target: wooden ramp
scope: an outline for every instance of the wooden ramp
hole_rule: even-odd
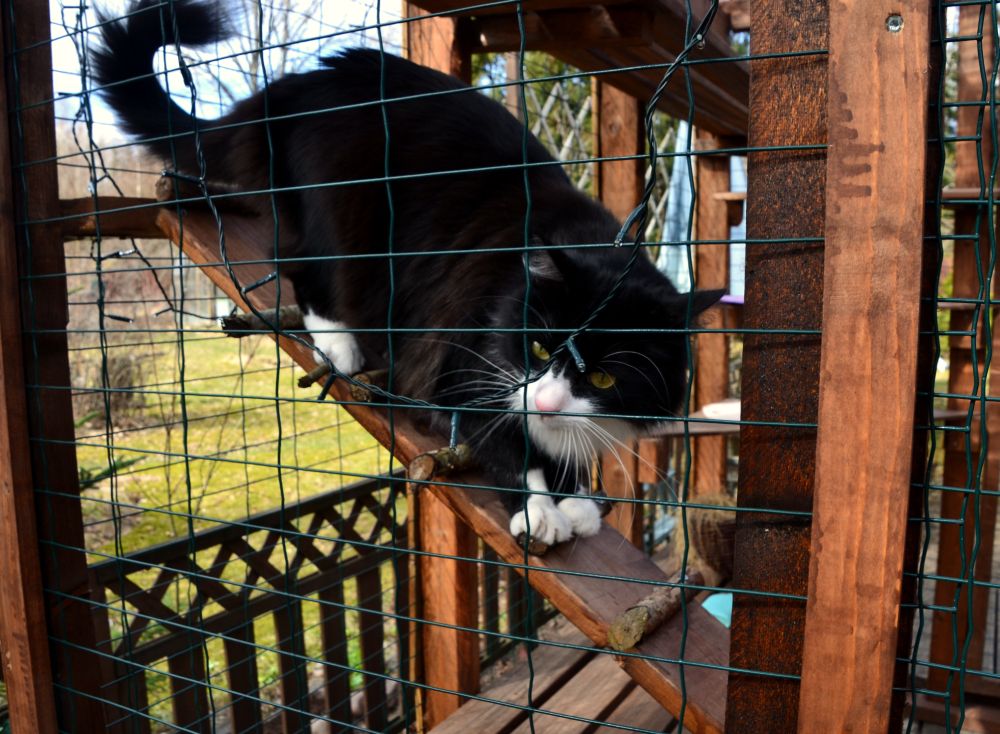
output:
[[[235,302],[246,309],[248,300],[257,310],[277,307],[278,284],[273,280],[244,294],[241,289],[266,279],[274,271],[271,220],[222,214],[228,260],[239,284],[235,284],[221,261],[219,228],[211,214],[200,208],[178,212],[149,200],[101,199],[101,233],[107,237],[159,231],[181,247],[186,256]],[[665,583],[668,577],[648,557],[605,523],[599,536],[553,547],[543,558],[529,557],[527,575],[529,582],[596,646],[606,647],[608,627],[616,616],[654,590],[650,583]],[[679,614],[647,638],[633,653],[618,656],[617,663],[647,692],[675,717],[684,707],[684,725],[694,733],[724,731],[727,677],[729,631],[696,602],[688,603],[686,619]],[[505,562],[516,564],[524,574],[524,552],[507,530],[509,517],[496,492],[430,484],[426,488],[444,502]],[[447,445],[447,438],[418,432],[403,410],[395,411],[395,456],[405,465],[417,455]],[[344,403],[351,415],[387,448],[391,441],[386,411],[352,401],[346,386],[339,381],[333,384],[330,398]],[[93,200],[64,202],[64,212],[82,217],[65,223],[64,235],[93,233]],[[312,352],[284,336],[278,342],[304,370],[315,366]],[[472,473],[451,477],[456,483],[474,485],[485,483]],[[282,305],[291,305],[293,291],[289,282],[281,282]]]

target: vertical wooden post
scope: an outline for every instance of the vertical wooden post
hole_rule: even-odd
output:
[[[799,595],[808,593],[809,522],[781,511],[811,511],[815,455],[815,431],[796,427],[744,425],[742,429],[738,505],[766,511],[737,513],[733,587]],[[758,150],[749,154],[748,237],[754,239],[823,237],[825,160],[823,151]],[[742,373],[742,417],[747,421],[815,423],[818,403],[819,338],[807,335],[749,334],[745,337]],[[826,143],[826,57],[805,56],[798,58],[760,59],[752,61],[750,147]],[[821,323],[823,246],[809,241],[777,244],[762,243],[747,248],[745,328],[816,329]],[[735,594],[729,665],[750,670],[797,675],[800,671],[805,609],[801,601]],[[730,673],[727,696],[726,729],[734,734],[795,731],[798,708],[798,684],[796,680]],[[827,48],[827,0],[761,0],[753,5],[753,41],[755,54]]]
[[[477,569],[473,562],[426,556],[419,560],[421,615],[424,620],[474,629],[478,628]],[[420,629],[424,684],[456,693],[476,693],[479,687],[479,643],[477,634],[425,623]],[[462,39],[462,24],[451,18],[435,17],[409,21],[405,27],[407,57],[413,61],[456,76],[467,82],[471,79],[471,55]],[[423,488],[411,520],[417,522],[422,551],[463,558],[475,558],[479,549],[474,532],[442,502]],[[430,730],[465,702],[465,698],[424,688],[421,705],[424,726]],[[413,19],[427,14],[407,3],[407,17]]]
[[[4,76],[0,76],[0,600],[0,679],[6,680],[11,719],[17,731],[31,731],[48,734],[57,731],[36,525],[22,355],[16,233],[14,202],[13,158],[10,149],[10,96]]]
[[[592,80],[592,104],[593,114],[592,125],[595,132],[595,154],[597,158],[641,155],[645,150],[643,115],[643,105],[639,100],[596,78]],[[624,220],[633,210],[641,198],[644,184],[645,161],[638,158],[633,160],[598,162],[596,167],[595,190],[598,199],[620,220]]]
[[[595,137],[595,157],[600,158],[643,154],[645,147],[642,103],[637,99],[594,77],[592,81],[592,127]],[[595,170],[595,192],[602,203],[620,220],[625,219],[639,202],[643,189],[645,164],[641,157],[633,160],[611,161],[598,161]],[[639,498],[638,464],[635,455],[620,451],[617,456],[609,452],[602,457],[602,477],[604,490],[612,497]],[[616,504],[607,521],[635,545],[642,547],[643,505],[629,502]]]
[[[696,187],[695,240],[728,240],[730,228],[727,202],[715,196],[730,190],[730,158],[726,154],[696,157]],[[696,352],[694,386],[694,408],[699,409],[710,403],[725,399],[729,394],[729,339],[724,333],[698,334],[695,340]],[[718,492],[725,488],[726,468],[726,436],[700,436],[693,442],[694,456],[690,486],[694,495]],[[699,288],[729,288],[729,245],[698,245],[695,254],[696,279]],[[708,310],[700,321],[704,328],[723,328],[723,314],[720,308]],[[699,151],[721,147],[717,136],[698,131],[697,140]]]
[[[839,0],[830,10],[827,189],[820,403],[810,571],[798,728],[799,732],[886,731],[895,661],[914,414],[923,224],[924,185],[930,4],[917,0]]]
[[[980,230],[980,241],[964,240],[954,241],[953,272],[953,297],[980,298],[979,290],[989,258],[990,232],[996,213],[987,206],[961,206],[955,211],[954,232],[968,235]],[[963,519],[964,526],[943,523],[940,527],[936,573],[939,577],[956,578],[963,577],[961,546],[969,559],[975,539],[974,524],[975,499],[957,491],[942,491],[940,517],[952,520]],[[956,606],[956,613],[935,611],[932,623],[930,661],[953,666],[968,634],[968,590],[943,580],[935,584],[935,605],[948,608]],[[980,452],[980,417],[976,414],[967,434],[948,433],[944,438],[943,485],[963,489],[976,483],[967,468],[967,450],[975,468]],[[977,145],[985,165],[986,185],[990,185],[989,168],[993,153],[991,120],[988,113],[982,118],[981,143],[969,139],[955,144],[955,186],[980,189]],[[986,343],[973,343],[972,336],[950,335],[948,393],[955,395],[972,395],[974,391],[973,355],[980,366],[984,363]],[[989,93],[980,76],[979,45],[975,40],[958,43],[958,101],[971,102],[989,99]],[[983,544],[975,571],[976,581],[989,580],[991,574],[993,529],[996,511],[996,497],[983,497],[980,509]],[[980,666],[983,653],[980,634],[986,627],[988,592],[981,590],[973,596],[973,634],[975,638],[966,658],[968,670]],[[959,35],[975,37],[979,32],[980,10],[988,22],[991,10],[973,6],[959,8]],[[972,105],[957,109],[957,136],[974,137],[979,134],[980,110]],[[956,332],[983,331],[984,321],[974,324],[972,311],[953,310],[949,315],[949,329]],[[928,688],[944,692],[953,674],[947,670],[933,667],[928,669]],[[1000,419],[995,405],[987,409],[989,445],[995,452],[1000,439],[996,424]],[[996,456],[986,465],[982,487],[997,487]],[[991,32],[982,32],[982,54],[988,65],[993,56]],[[949,398],[947,408],[967,411],[970,407],[968,399]],[[990,394],[996,395],[998,376],[995,369],[990,377]],[[953,696],[958,697],[957,686],[953,686]]]
[[[31,479],[17,457],[14,468],[23,472],[11,490],[18,514],[34,501],[38,512],[38,552],[46,594],[47,622],[43,628],[33,609],[25,609],[33,616],[13,621],[31,626],[28,639],[36,640],[39,632],[48,636],[55,682],[61,686],[56,693],[57,719],[80,732],[106,732],[99,678],[93,674],[103,667],[93,651],[97,649],[92,621],[91,596],[87,573],[74,441],[75,437],[70,390],[60,388],[71,386],[65,330],[68,318],[64,249],[58,224],[20,226],[16,232],[16,260],[7,242],[5,270],[16,261],[22,277],[19,287],[14,280],[1,290],[8,305],[4,307],[3,366],[10,418],[20,422],[15,440],[44,436],[47,441],[31,445]],[[6,70],[17,67],[17,88],[6,78],[6,99],[10,112],[2,117],[14,127],[10,132],[12,164],[24,166],[16,178],[9,164],[0,171],[13,185],[14,214],[17,219],[43,220],[59,215],[56,165],[30,163],[54,159],[56,152],[48,4],[24,0],[5,5],[1,21]],[[10,355],[17,340],[5,330],[13,327],[17,294],[20,292],[22,325],[34,333],[23,339],[23,373]],[[22,380],[54,389],[32,388],[18,406],[10,380]],[[51,705],[52,689],[35,691],[36,704],[44,708]],[[43,668],[35,666],[30,685],[42,685]],[[28,533],[26,515],[19,514],[17,533]],[[25,534],[15,540],[24,552],[32,539]],[[42,651],[34,644],[31,653],[37,657]],[[49,727],[48,715],[38,723]],[[35,731],[29,725],[14,730]],[[7,677],[9,690],[16,682]],[[13,652],[5,643],[5,655]]]

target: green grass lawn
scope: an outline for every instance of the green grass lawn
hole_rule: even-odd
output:
[[[108,364],[113,386],[110,441],[104,414],[104,394],[76,391],[78,461],[85,484],[82,505],[90,563],[97,563],[121,553],[128,553],[280,506],[389,470],[389,456],[342,408],[329,401],[317,402],[318,388],[299,389],[295,383],[301,371],[264,336],[241,340],[196,334],[175,345],[155,334],[160,344],[130,344],[108,349]],[[100,351],[83,349],[71,354],[75,388],[101,386]],[[170,720],[169,677],[153,672],[146,673],[151,715]],[[322,607],[313,600],[302,604],[307,655],[323,658],[318,627]],[[275,699],[278,655],[264,651],[257,658],[264,697]],[[184,581],[174,583],[162,601],[173,610],[186,612],[196,591]],[[206,653],[214,684],[226,686],[221,640],[209,641]],[[352,666],[361,666],[357,614],[347,613],[349,656]],[[276,645],[274,621],[269,614],[255,623],[256,642],[268,647]],[[154,583],[158,570],[130,574],[130,578],[144,588]],[[383,570],[384,606],[391,606],[392,576],[388,567]],[[235,562],[221,578],[241,582],[246,566]],[[355,527],[363,537],[374,527],[370,516],[362,515]],[[121,634],[123,614],[110,613],[112,635]],[[168,633],[163,627],[151,625],[141,642]],[[280,569],[285,562],[280,543],[269,560]],[[346,603],[356,604],[356,589],[351,581],[345,585]],[[214,550],[196,557],[203,569],[211,563]],[[212,603],[204,608],[203,618],[222,610]],[[400,520],[406,515],[402,499],[395,506]],[[395,636],[392,624],[387,624],[387,646]],[[215,695],[217,705],[225,704],[226,695]],[[249,542],[257,548],[264,532]],[[358,673],[351,675],[356,687],[362,682]],[[154,667],[166,671],[166,661]]]

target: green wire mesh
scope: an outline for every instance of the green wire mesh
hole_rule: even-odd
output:
[[[521,563],[504,562],[480,542],[474,557],[455,559],[475,566],[479,622],[472,628],[422,620],[415,595],[417,562],[431,556],[407,534],[412,504],[391,448],[384,450],[337,404],[296,388],[297,370],[279,345],[257,335],[230,340],[212,322],[236,306],[168,241],[103,238],[98,236],[66,243],[64,274],[71,308],[66,335],[73,381],[62,386],[28,375],[32,394],[69,390],[73,404],[84,546],[47,536],[43,553],[84,553],[93,593],[88,603],[98,629],[99,672],[71,669],[74,641],[58,623],[49,630],[63,712],[96,698],[114,731],[262,731],[274,725],[296,732],[319,720],[335,730],[415,731],[428,685],[422,681],[414,636],[431,623],[476,634],[485,682],[481,693],[460,692],[465,700],[521,712],[522,724],[537,732],[552,718],[637,732],[613,705],[600,719],[559,710],[539,684],[548,652],[565,650],[594,661],[606,654],[587,643],[559,636],[563,618],[531,586],[527,549]],[[946,202],[936,195],[937,287],[925,296],[938,318],[922,332],[938,358],[953,365],[962,345],[969,345],[969,384],[949,383],[945,371],[921,387],[928,451],[910,521],[920,535],[920,558],[905,573],[914,595],[902,601],[903,620],[913,619],[912,642],[898,660],[909,672],[898,691],[911,697],[905,727],[917,731],[926,714],[917,702],[940,702],[949,731],[961,731],[968,696],[997,681],[997,576],[975,572],[992,561],[983,550],[998,493],[987,462],[993,303],[995,129],[983,122],[993,113],[997,58],[995,2],[940,2],[937,22],[946,35],[934,45],[944,71],[936,105],[940,187],[956,186],[956,159],[962,146],[976,148],[973,190]],[[627,71],[654,71],[663,82],[646,97],[646,149],[614,160],[642,159],[650,171],[643,196],[619,239],[639,258],[679,253],[676,275],[694,284],[697,247],[818,244],[818,237],[698,240],[694,237],[695,163],[704,154],[737,157],[768,150],[822,152],[825,143],[698,150],[692,125],[701,107],[690,76],[696,66],[823,57],[824,49],[754,55],[746,34],[731,34],[731,56],[691,59],[720,4],[686,2],[684,31],[668,62],[631,64]],[[357,44],[399,54],[410,19],[384,4],[244,0],[247,24],[237,41],[192,53],[164,50],[162,81],[177,101],[211,118],[267,84],[282,74],[310,68],[320,55]],[[61,198],[148,194],[161,173],[120,137],[85,76],[95,17],[87,3],[54,1],[51,26],[55,99],[18,101],[14,111],[53,106],[59,135],[55,156],[17,162],[19,174],[34,166],[57,166]],[[522,3],[505,0],[464,8],[466,14],[502,9],[517,20],[517,51],[473,56],[475,92],[505,101],[557,157],[577,186],[595,193],[596,149],[590,84],[624,68],[583,71],[529,48]],[[759,512],[692,497],[691,380],[678,421],[685,428],[658,477],[618,503],[643,513],[645,551],[688,562],[694,512]],[[686,333],[729,335],[734,397],[739,397],[740,341],[745,334],[818,335],[818,329],[703,328],[693,324]],[[492,697],[489,677],[506,667],[524,670],[525,692],[513,698]],[[961,47],[976,47],[980,91],[969,96],[955,75]],[[973,248],[971,292],[950,281],[960,248]],[[686,101],[686,115],[666,116],[656,105],[667,84]],[[24,272],[27,314],[52,276]],[[388,410],[390,425],[407,406],[393,401],[392,360],[387,389],[372,402]],[[733,587],[732,594],[803,604],[806,596]],[[705,663],[686,659],[687,605],[677,666],[686,710],[685,670]],[[40,508],[72,491],[36,476]],[[732,438],[722,494],[733,495],[740,447]],[[19,211],[19,223],[60,226],[69,216]],[[666,226],[671,199],[688,201],[681,233]],[[63,580],[49,578],[46,590],[55,607],[70,597]],[[102,201],[101,216],[154,206],[143,202],[108,206]],[[233,195],[207,196],[175,201],[175,205],[215,205]],[[814,423],[742,421],[742,425],[814,429]],[[219,213],[219,262],[233,273]],[[935,572],[935,559],[958,556],[953,576]],[[280,285],[278,217],[274,213],[274,279]],[[954,443],[960,469],[946,477],[947,445]],[[975,600],[986,598],[986,629],[976,627]],[[39,430],[32,438],[37,447],[67,442]],[[794,680],[795,674],[739,669],[738,673]],[[37,340],[54,331],[28,323],[26,340]],[[973,131],[959,129],[963,109],[977,117]],[[382,179],[391,199],[394,178],[387,158]],[[944,497],[958,498],[956,516],[945,515]],[[942,635],[944,654],[931,650],[930,635]],[[6,13],[17,37],[17,2]],[[63,717],[66,732],[88,722]],[[775,513],[806,522],[807,511]],[[402,331],[387,323],[390,347]],[[6,60],[16,73],[20,48]],[[643,240],[624,236],[632,222]],[[972,13],[972,33],[958,21]],[[404,255],[388,251],[387,268]],[[471,490],[490,488],[455,480]],[[960,539],[947,547],[947,530]],[[532,339],[523,327],[525,354]]]

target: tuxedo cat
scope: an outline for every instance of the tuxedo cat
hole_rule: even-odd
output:
[[[127,132],[181,173],[204,177],[230,189],[259,192],[274,188],[282,257],[300,259],[280,266],[289,277],[316,347],[341,374],[386,366],[389,353],[387,326],[394,328],[395,392],[449,408],[434,413],[445,426],[457,407],[459,437],[473,447],[477,463],[503,494],[515,537],[526,531],[546,545],[597,533],[601,524],[598,504],[589,498],[593,456],[652,428],[675,410],[683,397],[689,344],[683,329],[722,294],[714,290],[681,295],[644,255],[637,258],[626,280],[588,328],[567,344],[568,335],[583,324],[612,289],[629,260],[631,248],[590,247],[612,243],[621,226],[607,210],[574,187],[553,157],[504,107],[449,76],[374,50],[353,49],[322,60],[320,70],[284,76],[216,121],[196,118],[177,105],[160,85],[152,63],[161,46],[206,44],[226,38],[235,22],[217,2],[139,0],[123,21],[103,23],[103,45],[90,58],[96,81]],[[249,201],[265,199],[261,215],[272,217],[271,199],[257,195]]]

